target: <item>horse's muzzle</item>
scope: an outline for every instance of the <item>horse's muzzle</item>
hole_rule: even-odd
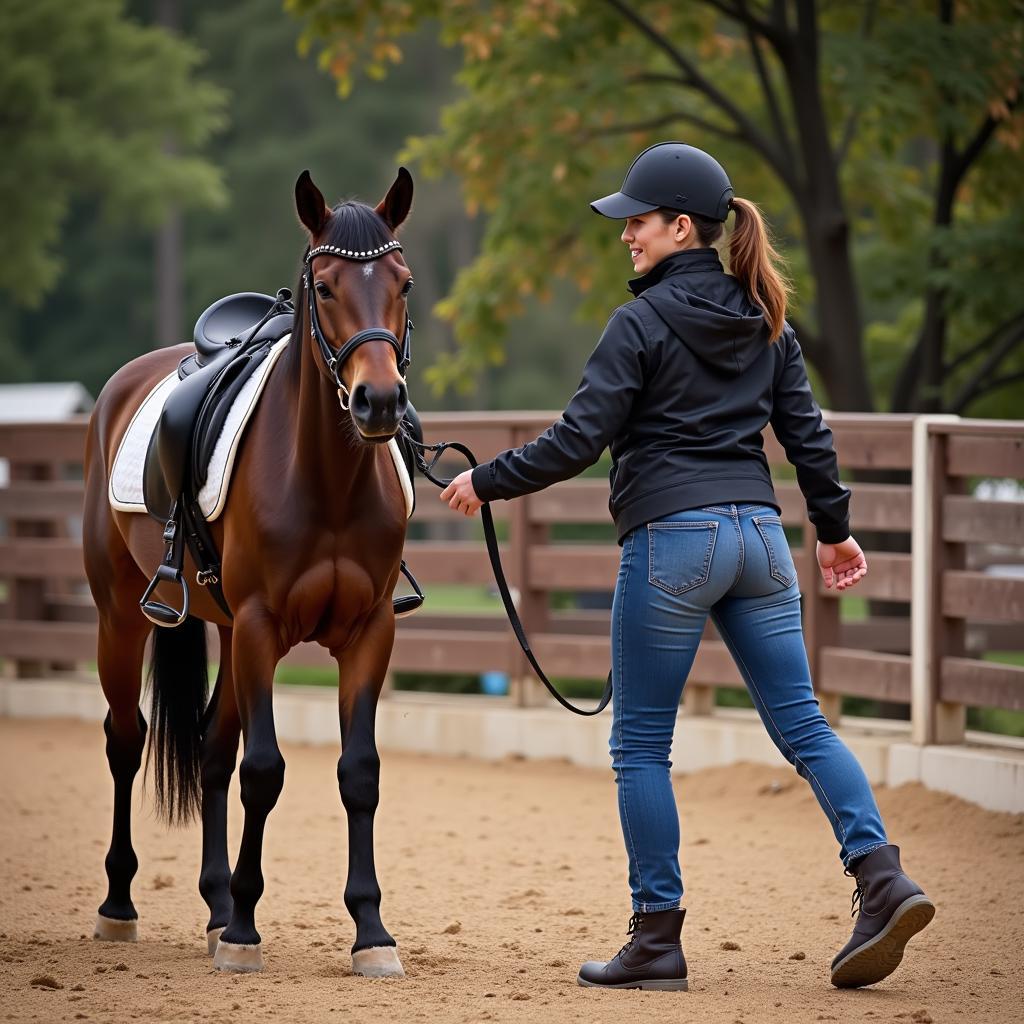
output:
[[[380,443],[385,442],[395,435],[408,406],[408,391],[404,381],[399,380],[392,388],[378,388],[367,382],[360,382],[353,390],[349,399],[349,410],[358,431],[366,441]]]

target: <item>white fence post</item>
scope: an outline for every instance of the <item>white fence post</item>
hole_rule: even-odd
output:
[[[914,743],[921,745],[946,741],[951,738],[940,721],[938,697],[942,658],[940,630],[942,619],[942,562],[937,556],[941,549],[941,503],[944,492],[945,467],[940,461],[945,449],[938,438],[931,435],[929,428],[932,424],[958,422],[959,416],[934,414],[915,417],[913,426],[912,505],[911,702],[911,736]]]

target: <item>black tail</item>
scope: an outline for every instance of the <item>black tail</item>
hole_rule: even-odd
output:
[[[187,824],[200,810],[200,771],[201,725],[207,701],[208,687],[206,628],[202,620],[190,616],[179,626],[172,628],[158,627],[154,629],[150,670],[152,701],[146,771],[153,764],[157,813],[170,824]]]

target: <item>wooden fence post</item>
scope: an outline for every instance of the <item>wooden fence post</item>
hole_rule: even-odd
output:
[[[911,636],[911,733],[913,742],[921,745],[936,743],[963,743],[966,715],[963,704],[949,704],[939,700],[943,656],[955,654],[962,656],[965,650],[965,622],[942,617],[943,572],[964,566],[964,545],[947,545],[943,538],[942,520],[943,498],[953,490],[946,472],[947,434],[930,430],[931,424],[959,422],[959,417],[947,415],[924,415],[915,419],[913,429],[912,502],[913,506]]]
[[[42,622],[47,618],[47,580],[31,575],[31,567],[27,566],[29,576],[14,576],[10,581],[9,607],[10,617],[16,621]],[[10,483],[30,481],[51,481],[55,479],[55,468],[52,462],[20,462],[11,458],[10,463]],[[11,517],[11,538],[37,538],[56,537],[55,523],[48,520],[31,520]],[[44,661],[19,659],[14,661],[14,675],[18,678],[39,678],[48,673],[50,664]]]

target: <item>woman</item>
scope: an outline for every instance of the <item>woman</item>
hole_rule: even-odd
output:
[[[633,161],[620,191],[590,204],[597,214],[626,221],[622,236],[639,276],[628,283],[634,299],[615,310],[562,417],[537,439],[458,476],[439,496],[454,509],[473,516],[483,502],[515,498],[577,475],[611,447],[611,510],[622,551],[612,610],[613,719],[610,744],[632,892],[631,939],[611,961],[584,963],[577,980],[583,986],[685,990],[687,969],[680,942],[683,919],[678,816],[669,774],[669,753],[681,692],[709,614],[737,664],[764,724],[780,751],[810,785],[835,834],[846,873],[857,879],[852,908],[861,907],[851,939],[832,961],[831,983],[842,988],[872,984],[896,970],[908,939],[930,922],[935,906],[901,870],[898,847],[889,844],[870,785],[858,762],[829,726],[815,700],[802,634],[799,587],[762,445],[761,431],[769,422],[793,465],[817,536],[817,560],[827,587],[846,591],[867,573],[866,559],[848,527],[849,491],[840,483],[832,436],[811,393],[799,345],[785,318],[787,289],[756,205],[735,196],[724,168],[702,150],[671,141],[648,148]],[[714,248],[730,210],[734,215],[727,275]]]

